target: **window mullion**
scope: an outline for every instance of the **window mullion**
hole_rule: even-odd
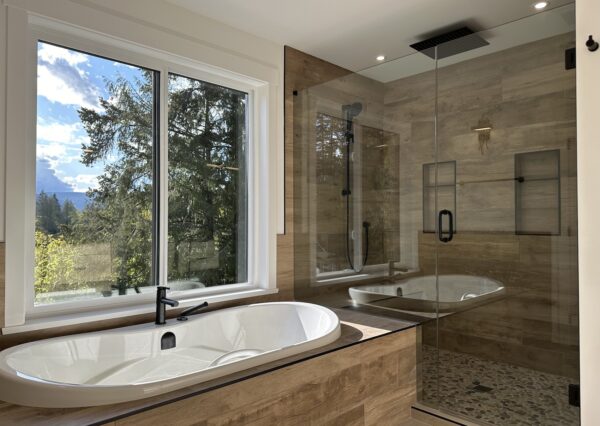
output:
[[[163,285],[167,285],[168,269],[168,166],[168,69],[166,66],[161,68],[160,77],[160,135],[158,143],[158,147],[160,152],[159,176],[160,204],[159,214],[160,230],[158,237],[159,257],[158,261],[159,277],[158,284]]]
[[[160,245],[161,240],[160,236],[162,227],[160,210],[161,202],[161,190],[160,186],[161,180],[161,157],[160,146],[162,122],[161,117],[161,98],[161,73],[158,71],[153,71],[153,99],[152,124],[153,128],[152,157],[152,198],[152,264],[151,268],[152,274],[151,281],[152,285],[159,285],[161,272],[160,263],[161,250]]]

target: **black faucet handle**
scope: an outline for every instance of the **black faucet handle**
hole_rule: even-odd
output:
[[[177,319],[179,321],[185,321],[188,319],[187,316],[192,314],[198,311],[199,310],[204,308],[208,306],[208,304],[205,300],[205,302],[187,309],[181,312]]]

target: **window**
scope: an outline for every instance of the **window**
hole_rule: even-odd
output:
[[[140,292],[152,285],[153,158],[156,127],[154,109],[156,95],[153,89],[159,74],[153,71],[38,41],[37,64],[36,203],[34,304],[39,305]]]
[[[247,196],[246,175],[247,103],[248,97],[246,93],[175,74],[169,74],[169,141],[168,148],[169,168],[168,272],[169,286],[174,289],[247,282]]]
[[[277,95],[280,68],[146,27],[124,28],[120,36],[108,35],[10,7],[7,29],[6,120],[6,208],[6,276],[3,332],[12,333],[153,312],[156,284],[171,286],[170,296],[186,308],[205,300],[212,303],[276,293],[276,270],[277,230],[282,228],[283,208],[278,168],[279,120]],[[154,47],[144,46],[142,41],[151,39]]]
[[[34,306],[153,292],[161,274],[166,274],[172,290],[183,291],[248,282],[248,192],[247,185],[248,93],[173,73],[168,73],[168,101],[161,105],[160,72],[40,41],[37,50],[36,208]],[[167,108],[168,140],[160,139],[160,108]],[[161,196],[167,199],[167,221],[161,217]],[[161,194],[161,178],[167,180],[168,194]],[[160,144],[168,145],[167,156],[161,158]],[[161,272],[161,254],[167,259]],[[168,172],[161,177],[162,163]],[[161,232],[161,224],[166,224],[167,233]]]

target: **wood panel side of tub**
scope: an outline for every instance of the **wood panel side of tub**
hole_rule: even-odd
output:
[[[399,425],[410,422],[411,408],[416,399],[417,379],[417,328],[411,328],[347,348],[206,393],[121,419],[114,423],[119,426],[156,424],[183,425],[249,424],[272,425],[342,424],[347,425]]]

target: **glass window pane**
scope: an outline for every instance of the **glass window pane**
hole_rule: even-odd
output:
[[[171,290],[186,290],[208,286],[247,282],[247,151],[247,109],[248,95],[242,92],[175,74],[169,74],[168,161],[169,176],[168,229],[168,279]]]
[[[154,290],[151,286],[153,139],[153,82],[156,77],[153,71],[39,41],[37,54],[36,215],[35,251],[35,305],[114,296]]]

